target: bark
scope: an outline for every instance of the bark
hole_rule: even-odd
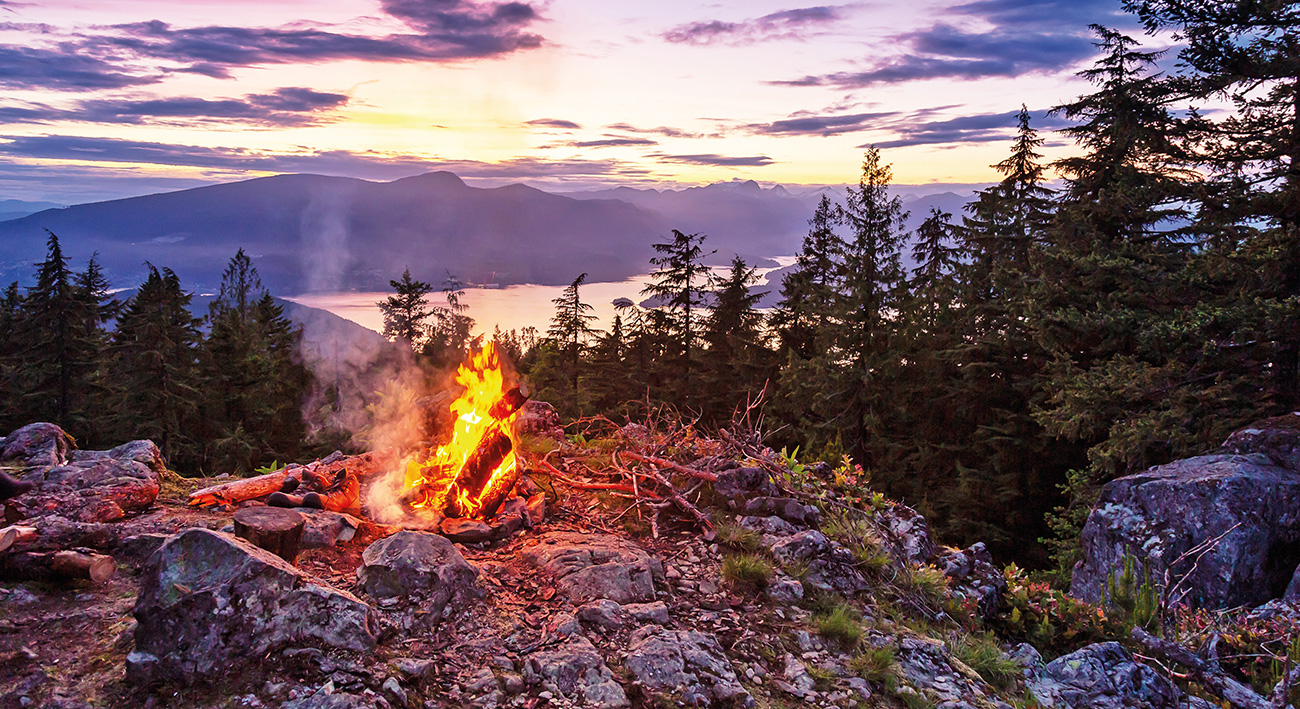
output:
[[[100,584],[111,578],[116,572],[116,561],[110,556],[70,550],[51,552],[26,552],[8,555],[0,560],[0,578],[11,580],[66,581],[85,580]]]
[[[236,512],[233,519],[235,535],[292,563],[298,554],[306,519],[303,514],[290,509],[271,507],[249,507]]]

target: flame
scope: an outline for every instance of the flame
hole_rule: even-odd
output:
[[[483,513],[485,505],[494,497],[499,500],[517,479],[516,439],[511,424],[518,414],[517,408],[502,405],[507,396],[505,371],[493,342],[488,342],[484,348],[459,367],[455,381],[467,390],[449,406],[455,418],[453,437],[424,462],[408,461],[405,473],[405,486],[411,508],[432,510],[440,513],[448,511],[455,516],[476,517]],[[508,450],[483,482],[484,470],[479,469],[485,459],[489,461],[508,445]]]

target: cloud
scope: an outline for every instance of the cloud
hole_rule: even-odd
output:
[[[634,133],[659,135],[670,138],[678,138],[691,139],[707,137],[722,137],[718,134],[706,134],[688,131],[671,127],[663,126],[651,128],[641,128],[625,123],[616,123],[604,126],[608,129]]]
[[[430,61],[440,62],[493,57],[542,46],[544,39],[527,28],[541,18],[531,5],[519,2],[487,3],[470,0],[383,0],[381,8],[411,31],[374,36],[352,32],[338,25],[269,27],[213,26],[178,28],[157,20],[96,27],[84,32],[65,34],[50,46],[0,45],[0,85],[15,88],[78,91],[119,88],[155,83],[168,73],[193,73],[216,78],[229,78],[231,68],[277,64],[307,64],[338,60],[386,62]],[[57,36],[59,30],[48,27],[42,36]]]
[[[567,144],[573,147],[585,148],[602,147],[648,146],[658,144],[658,142],[650,139],[642,138],[614,137],[587,141],[577,141]]]
[[[833,23],[842,17],[842,7],[816,6],[777,12],[740,22],[728,22],[716,20],[689,23],[678,26],[662,34],[666,41],[679,44],[708,45],[713,44],[740,45],[780,39],[802,39],[808,36],[808,27]]]
[[[649,172],[645,168],[616,160],[567,159],[561,160],[524,157],[492,163],[469,160],[453,160],[389,153],[336,150],[281,153],[257,151],[240,148],[197,146],[108,138],[56,135],[37,136],[0,136],[0,156],[23,159],[67,160],[110,165],[128,163],[213,170],[240,174],[248,172],[287,173],[305,172],[387,180],[438,170],[450,170],[463,177],[493,178],[511,180],[553,178],[643,176]]]
[[[161,80],[160,72],[135,70],[81,52],[77,46],[65,44],[53,49],[38,48],[18,45],[0,45],[0,86],[15,89],[50,89],[64,91],[88,91],[120,88],[155,83]]]
[[[984,31],[971,31],[947,22],[940,22],[927,29],[895,36],[892,41],[907,48],[899,56],[875,62],[867,69],[806,76],[793,79],[767,82],[774,85],[797,86],[831,86],[848,89],[941,78],[976,79],[1056,72],[1068,69],[1097,53],[1086,26],[1091,22],[1109,22],[1119,19],[1117,1],[1109,0],[978,0],[948,10],[966,26],[971,18],[978,18],[992,27]]]
[[[911,115],[888,126],[889,130],[899,137],[890,140],[876,141],[857,146],[861,148],[872,146],[883,149],[908,146],[941,144],[948,145],[1010,140],[1014,135],[1017,124],[1017,110],[1008,112],[973,115],[941,120],[926,120],[922,111]],[[1058,117],[1047,115],[1046,111],[1032,112],[1031,127],[1043,133],[1065,127],[1068,123]]]
[[[828,136],[877,128],[881,119],[889,119],[897,116],[898,112],[879,112],[842,115],[822,115],[804,116],[780,120],[764,124],[750,124],[745,128],[754,133],[769,135],[813,135]]]
[[[583,127],[579,124],[570,120],[545,118],[526,121],[527,125],[546,127],[559,129],[578,130]]]
[[[716,154],[700,154],[678,155],[657,154],[652,156],[662,162],[714,166],[729,166],[733,167],[750,166],[766,166],[775,162],[772,158],[765,156],[748,156],[740,157],[724,156]]]
[[[191,97],[179,97],[148,99],[102,99],[82,101],[67,108],[56,108],[42,104],[29,104],[21,106],[0,106],[0,121],[7,123],[45,123],[61,121],[119,124],[226,122],[279,127],[310,125],[324,122],[332,112],[349,102],[348,95],[322,92],[300,87],[285,87],[266,94],[248,95],[241,99],[207,99]]]

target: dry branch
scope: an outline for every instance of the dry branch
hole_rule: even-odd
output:
[[[538,460],[539,464],[546,468],[550,476],[575,489],[584,490],[606,490],[630,493],[639,498],[661,499],[658,496],[644,492],[639,492],[635,485],[620,483],[591,483],[577,480],[569,477],[545,460]]]
[[[668,468],[692,477],[711,482],[716,482],[718,478],[716,474],[698,470],[681,465],[669,460],[641,454],[629,451],[621,451],[619,454],[635,460],[653,465],[662,468]]]
[[[1131,631],[1131,637],[1150,652],[1169,661],[1186,667],[1195,680],[1237,709],[1282,709],[1286,706],[1285,699],[1291,685],[1300,673],[1290,672],[1278,684],[1271,700],[1260,695],[1251,688],[1226,674],[1211,651],[1211,659],[1202,658],[1180,644],[1155,637],[1138,626]]]

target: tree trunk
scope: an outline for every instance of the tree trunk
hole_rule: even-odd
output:
[[[236,536],[244,539],[259,547],[275,554],[290,563],[294,562],[299,551],[301,539],[306,520],[303,514],[289,509],[273,507],[249,507],[236,512],[233,519]]]
[[[27,552],[10,555],[0,559],[0,577],[10,580],[66,581],[85,580],[99,584],[113,577],[116,570],[116,563],[112,556],[66,550],[46,553]]]

